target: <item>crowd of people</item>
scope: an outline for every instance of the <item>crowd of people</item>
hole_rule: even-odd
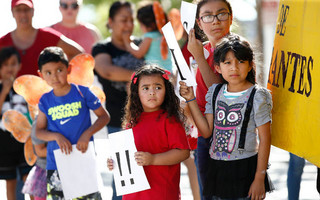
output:
[[[71,145],[76,145],[77,151],[86,152],[94,134],[106,126],[109,134],[126,129],[132,129],[137,150],[134,156],[138,165],[143,167],[151,189],[120,196],[116,195],[114,179],[112,183],[113,193],[112,199],[156,199],[179,200],[180,163],[185,163],[187,167],[194,200],[208,200],[247,199],[257,200],[264,199],[274,188],[267,171],[271,144],[272,99],[269,91],[256,83],[255,70],[255,51],[246,39],[229,31],[233,21],[233,11],[229,0],[196,0],[197,7],[195,28],[191,29],[182,52],[187,59],[191,56],[197,65],[195,78],[197,83],[196,92],[184,82],[176,83],[176,69],[160,28],[168,21],[166,15],[158,1],[140,7],[137,12],[137,19],[144,34],[142,39],[133,36],[134,22],[134,12],[132,4],[127,1],[114,1],[108,11],[107,27],[111,34],[109,38],[103,41],[100,31],[93,25],[77,21],[77,17],[83,0],[59,0],[59,7],[62,17],[61,21],[49,27],[34,29],[32,22],[34,11],[33,0],[11,0],[11,11],[17,25],[15,29],[0,38],[0,105],[1,115],[9,109],[18,110],[29,118],[32,125],[31,137],[35,152],[38,157],[35,166],[30,166],[25,162],[23,144],[16,141],[1,123],[0,136],[0,179],[6,180],[7,200],[19,199],[16,192],[30,195],[31,199],[40,200],[47,199],[58,200],[64,197],[55,157],[53,151],[57,149],[68,155],[74,150]],[[98,97],[87,87],[67,82],[69,60],[81,53],[87,53],[92,55],[95,61],[94,72],[106,96],[105,106],[101,103]],[[28,74],[39,76],[53,89],[41,97],[38,105],[39,111],[36,119],[32,122],[26,101],[12,89],[14,78]],[[294,163],[293,153],[288,177],[289,200],[298,199],[301,176],[304,164],[303,158],[298,164]],[[102,199],[101,193],[97,192],[78,197],[77,199]],[[197,131],[197,145],[192,144],[190,137],[191,131]],[[109,171],[114,169],[114,158],[106,158]],[[90,110],[96,115],[97,119],[91,123]],[[176,87],[185,101],[181,102],[176,93]],[[52,110],[65,113],[58,118]],[[203,48],[209,51],[209,56],[205,58]],[[301,172],[297,178],[293,175],[297,171]],[[22,181],[23,188],[19,188],[19,180]],[[71,104],[73,111],[68,113]],[[320,186],[318,177],[318,191]]]

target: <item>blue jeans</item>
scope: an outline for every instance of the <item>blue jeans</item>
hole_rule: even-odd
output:
[[[116,192],[114,180],[112,177],[112,187],[113,191],[112,200],[121,200],[122,198],[122,196],[118,196],[117,197]],[[108,134],[112,134],[112,133],[121,131],[122,129],[121,127],[107,126],[108,132]]]
[[[201,196],[201,200],[209,200],[212,198],[203,196],[203,187],[206,177],[208,165],[208,162],[210,158],[209,153],[209,148],[210,146],[209,141],[211,140],[205,138],[201,136],[198,137],[197,145],[196,164],[198,177],[200,178],[199,185]]]
[[[24,200],[25,198],[23,193],[21,192],[23,187],[24,183],[20,174],[19,172],[18,174],[18,168],[17,171],[17,178],[16,193],[16,199],[19,200]]]
[[[320,195],[320,168],[317,168],[317,190]]]
[[[290,157],[289,164],[287,180],[288,194],[288,200],[298,200],[299,198],[300,186],[303,169],[305,165],[305,159],[297,156],[291,153],[290,152]]]

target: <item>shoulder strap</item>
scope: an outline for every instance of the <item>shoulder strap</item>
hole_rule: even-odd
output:
[[[240,138],[239,142],[238,149],[241,155],[243,153],[245,144],[246,135],[247,131],[248,123],[250,119],[250,115],[253,105],[253,101],[256,90],[256,86],[255,88],[254,86],[251,92],[250,96],[248,100],[246,108],[242,125],[241,129]]]
[[[84,98],[84,96],[81,91],[78,85],[76,83],[75,85],[80,95]]]
[[[213,117],[214,115],[213,120],[213,128],[212,132],[213,132],[211,135],[212,136],[208,138],[210,138],[210,142],[211,144],[214,132],[214,126],[215,112],[215,105],[218,94],[223,85],[224,84],[221,83],[217,84],[217,85],[212,96],[212,103]]]
[[[221,83],[217,85],[215,89],[212,97],[212,101],[213,115],[215,115],[215,105],[216,99],[221,88],[222,88],[223,84]]]

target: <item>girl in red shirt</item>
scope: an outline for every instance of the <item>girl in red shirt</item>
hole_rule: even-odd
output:
[[[180,191],[179,187],[180,177],[180,163],[189,157],[190,152],[184,127],[184,117],[180,107],[179,100],[174,91],[174,87],[167,76],[171,73],[155,65],[146,65],[133,74],[130,86],[130,93],[128,97],[123,124],[128,128],[132,128],[136,147],[138,151],[135,154],[135,159],[138,165],[143,166],[151,189],[122,196],[124,200],[133,199],[138,200],[142,199],[165,200],[176,200],[180,199]],[[113,161],[108,158],[108,168],[113,170]]]

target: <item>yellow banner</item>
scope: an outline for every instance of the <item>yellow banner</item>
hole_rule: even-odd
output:
[[[320,168],[320,11],[320,1],[314,0],[281,0],[279,4],[279,11],[276,30],[268,83],[268,87],[271,91],[274,105],[273,109],[272,134],[272,144],[280,148],[291,152],[306,159]]]

